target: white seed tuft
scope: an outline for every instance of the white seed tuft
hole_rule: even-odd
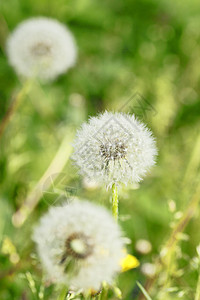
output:
[[[33,238],[37,245],[39,255],[46,271],[49,279],[55,282],[66,284],[70,289],[87,291],[87,289],[99,290],[103,281],[111,283],[115,274],[120,271],[120,261],[123,256],[123,239],[121,234],[121,230],[107,210],[101,206],[97,206],[86,201],[75,201],[60,207],[51,207],[48,213],[42,217],[39,226],[35,229]]]
[[[77,52],[75,42],[71,33],[66,26],[53,19],[42,17],[28,19],[17,26],[17,27],[7,40],[7,52],[10,64],[12,65],[18,74],[26,78],[37,77],[45,81],[54,79],[59,75],[65,72],[76,63]]]
[[[154,165],[157,152],[155,141],[150,130],[142,123],[137,120],[134,115],[131,115],[123,113],[116,113],[106,112],[96,117],[90,118],[88,123],[84,123],[78,132],[74,144],[74,153],[72,158],[77,166],[80,168],[80,174],[100,183],[104,183],[108,186],[110,186],[114,183],[132,184],[141,181],[149,169]]]

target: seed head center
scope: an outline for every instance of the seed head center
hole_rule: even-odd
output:
[[[81,255],[85,253],[86,251],[87,246],[83,240],[79,238],[72,240],[70,244],[70,245],[73,250],[74,251],[78,254],[82,254]]]
[[[50,54],[51,50],[51,49],[50,45],[46,44],[42,42],[39,42],[31,48],[32,53],[36,56],[40,57]]]
[[[88,238],[84,234],[80,233],[74,233],[68,237],[65,244],[66,246],[66,255],[69,256],[73,257],[77,259],[83,259],[87,257],[92,253],[93,249],[93,248]]]
[[[118,160],[122,158],[125,158],[127,150],[127,148],[124,143],[123,143],[119,141],[114,141],[116,142],[108,142],[100,145],[100,154],[106,161],[113,160]]]

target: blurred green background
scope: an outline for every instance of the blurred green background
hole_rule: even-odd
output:
[[[110,207],[110,192],[99,187],[89,186],[78,174],[69,159],[65,164],[76,129],[90,116],[106,110],[131,112],[150,127],[156,136],[159,154],[156,166],[140,185],[121,189],[120,194],[120,223],[125,233],[132,241],[127,250],[139,259],[141,267],[146,262],[154,263],[170,236],[173,228],[185,213],[199,183],[200,149],[200,11],[200,3],[196,0],[191,1],[165,0],[160,1],[150,0],[103,1],[91,0],[0,0],[0,119],[3,118],[11,103],[13,95],[20,91],[23,85],[9,65],[5,52],[5,44],[8,34],[23,20],[33,16],[46,16],[54,18],[67,25],[74,35],[78,46],[78,61],[75,67],[51,84],[34,83],[21,102],[0,140],[0,300],[58,299],[57,287],[44,283],[41,269],[31,237],[33,227],[50,205],[56,205],[63,200],[63,196],[83,197]],[[199,209],[196,205],[194,215],[186,228],[185,235],[181,235],[171,258],[170,268],[163,266],[150,291],[153,299],[169,300],[174,299],[194,300],[197,281],[199,274],[196,247],[199,243]],[[143,299],[136,285],[136,279],[144,286],[151,280],[140,267],[121,274],[118,280],[124,299]],[[27,209],[24,203],[36,185],[40,200],[26,216]],[[144,256],[136,250],[135,245],[138,239],[148,239],[152,245],[152,251]],[[38,183],[56,155],[61,166],[59,171],[55,165],[50,171],[52,176],[40,185]],[[25,213],[26,221],[20,223]],[[166,275],[169,279],[166,284]],[[62,172],[59,176],[54,174]]]

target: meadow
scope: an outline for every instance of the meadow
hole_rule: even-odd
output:
[[[121,112],[133,114],[151,129],[156,140],[158,155],[155,165],[141,183],[119,187],[119,223],[129,241],[127,252],[139,259],[140,265],[118,275],[116,283],[119,289],[109,291],[106,299],[117,299],[122,291],[122,299],[183,300],[200,300],[200,218],[199,209],[200,187],[200,58],[200,6],[197,0],[188,1],[168,0],[157,1],[153,0],[98,1],[94,0],[0,0],[0,300],[62,300],[58,286],[48,283],[45,279],[32,237],[33,229],[42,215],[51,207],[62,204],[64,198],[83,198],[111,209],[111,190],[90,182],[81,176],[70,158],[73,151],[72,145],[77,129],[89,118],[105,111]],[[6,41],[8,36],[21,21],[35,16],[44,16],[56,19],[68,26],[74,36],[78,48],[77,63],[70,70],[52,82],[43,83],[39,80],[22,80],[15,72],[8,62],[6,51]],[[139,240],[146,240],[151,246],[148,252],[136,246]]]

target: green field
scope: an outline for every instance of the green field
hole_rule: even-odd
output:
[[[0,136],[0,300],[47,300],[59,299],[60,288],[45,281],[43,271],[31,236],[34,226],[51,205],[57,205],[63,201],[63,197],[80,197],[110,207],[111,192],[103,187],[89,188],[85,183],[70,159],[73,141],[76,131],[89,116],[94,116],[105,110],[133,113],[153,131],[159,152],[156,164],[146,178],[138,185],[120,188],[119,193],[119,222],[125,234],[133,242],[127,246],[128,252],[139,259],[141,266],[118,275],[117,282],[124,299],[145,299],[137,285],[137,280],[146,289],[152,300],[200,300],[200,256],[196,249],[200,242],[199,196],[200,192],[200,16],[200,3],[196,0],[189,1],[167,0],[158,1],[152,0],[99,1],[95,0],[0,0],[0,129],[16,96],[19,101]],[[74,35],[78,48],[77,64],[65,74],[60,76],[53,82],[47,84],[34,80],[27,89],[27,83],[20,79],[8,62],[5,48],[7,36],[20,22],[34,16],[47,16],[58,20],[68,26]],[[152,244],[152,251],[145,255],[138,252],[135,246],[139,239],[147,239]],[[154,264],[157,274],[150,276],[142,271],[142,266],[146,263]],[[118,299],[111,289],[108,295],[110,299]]]

